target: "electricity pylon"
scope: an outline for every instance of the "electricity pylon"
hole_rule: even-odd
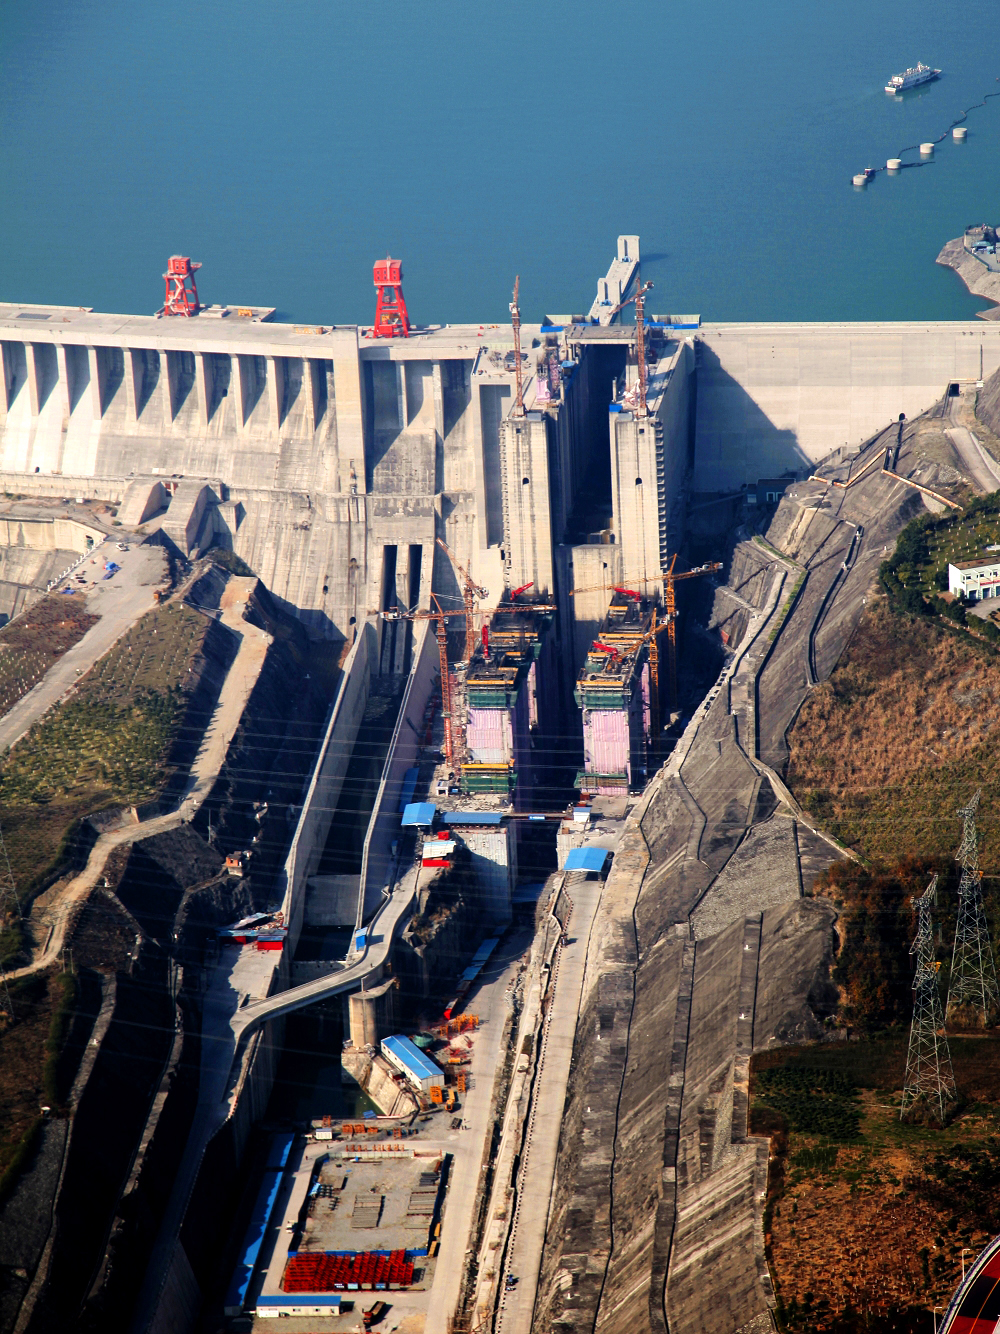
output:
[[[922,896],[913,900],[918,910],[918,930],[910,952],[918,957],[913,985],[914,1003],[900,1118],[909,1110],[922,1102],[943,1125],[948,1105],[956,1098],[956,1089],[938,987],[939,964],[934,959],[934,937],[931,910],[937,901],[937,878],[936,874]]]
[[[967,806],[956,812],[963,821],[962,841],[956,857],[962,868],[959,890],[959,902],[951,971],[945,1017],[950,1021],[961,1011],[970,1018],[975,1018],[985,1027],[994,1021],[1000,1008],[1000,992],[993,953],[983,905],[975,818],[981,791],[977,791]]]

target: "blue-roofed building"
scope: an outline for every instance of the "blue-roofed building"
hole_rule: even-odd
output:
[[[444,1078],[442,1070],[405,1035],[394,1035],[384,1039],[380,1044],[382,1053],[392,1066],[401,1072],[413,1083],[426,1093],[433,1086],[443,1086]]]
[[[426,802],[408,803],[403,810],[401,822],[402,827],[428,828],[433,824],[436,812],[436,806],[432,803]]]
[[[610,854],[606,848],[574,848],[568,853],[563,868],[566,872],[581,871],[591,873],[599,873],[603,871],[607,860]]]
[[[227,1316],[235,1316],[242,1312],[249,1288],[259,1259],[261,1247],[264,1240],[283,1177],[283,1170],[266,1170],[253,1209],[250,1221],[241,1248],[240,1258],[236,1265],[226,1297],[224,1311]]]

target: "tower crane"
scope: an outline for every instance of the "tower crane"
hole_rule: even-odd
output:
[[[658,621],[657,610],[654,605],[649,631],[631,645],[628,649],[621,651],[614,646],[602,644],[598,639],[591,648],[608,653],[612,664],[624,666],[648,645],[650,673],[650,730],[654,755],[658,752],[660,731],[660,705],[658,636],[665,630],[669,631],[670,622],[666,620]]]
[[[718,571],[722,568],[722,562],[709,562],[684,572],[674,573],[676,553],[673,554],[668,568],[663,574],[665,590],[665,611],[668,629],[668,650],[670,706],[672,711],[677,705],[677,676],[676,607],[674,587],[677,581],[698,577]]]
[[[444,751],[449,766],[454,765],[453,702],[447,647],[447,620],[454,617],[468,618],[467,606],[453,610],[444,610],[436,594],[431,593],[433,608],[425,611],[402,611],[397,607],[369,613],[387,621],[403,621],[435,620],[436,624],[435,632],[438,644],[441,681],[442,715],[444,734]],[[556,604],[518,604],[506,603],[487,609],[479,609],[479,614],[487,616],[500,613],[530,611],[553,612],[557,610]]]
[[[647,381],[644,338],[644,296],[653,286],[652,281],[642,285],[637,265],[637,289],[634,295],[618,303],[609,314],[611,318],[629,304],[635,302],[636,312],[636,330],[639,394],[639,405],[638,414],[641,419],[647,417],[646,391]]]
[[[437,544],[448,556],[457,573],[461,576],[466,619],[465,661],[470,662],[475,649],[475,630],[474,619],[476,598],[488,598],[488,590],[476,584],[472,577],[470,569],[460,563],[455,555],[441,538],[436,538]]]
[[[519,304],[519,274],[515,279],[512,300],[509,306],[514,339],[516,386],[516,398],[512,415],[519,417],[524,417],[523,396],[523,383],[520,338],[521,322]]]

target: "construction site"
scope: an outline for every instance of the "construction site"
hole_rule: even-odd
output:
[[[280,1316],[286,1329],[454,1334],[641,1330],[744,1334],[816,1319],[799,1295],[776,1184],[790,1134],[808,1163],[834,1164],[840,1149],[788,1120],[801,1051],[849,1052],[843,982],[849,881],[864,856],[824,818],[805,724],[878,598],[878,571],[914,519],[976,515],[977,496],[1000,489],[1000,440],[985,420],[1000,399],[1000,329],[995,324],[707,325],[696,315],[654,314],[636,236],[622,235],[588,311],[524,321],[515,277],[508,325],[422,326],[406,307],[400,260],[375,262],[372,325],[294,326],[262,307],[201,303],[207,269],[171,256],[153,315],[111,315],[75,307],[1,305],[0,487],[0,709],[4,1020],[0,1048],[28,1094],[0,1090],[0,1329],[244,1330]],[[922,879],[916,1049],[895,1059],[888,1093],[926,1110],[948,1143],[966,1111],[935,1042],[946,1017],[989,1028],[997,1003],[969,971],[991,946],[977,877],[974,785],[961,796],[966,835],[949,998],[935,1010],[929,875]],[[932,551],[972,555],[949,528]],[[850,1093],[841,1123],[867,1126]],[[872,1287],[863,1300],[878,1314],[889,1289]],[[42,1084],[47,1049],[62,1073]],[[58,1019],[60,986],[77,1017]]]

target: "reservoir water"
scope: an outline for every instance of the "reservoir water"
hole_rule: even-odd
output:
[[[655,312],[698,312],[710,320],[962,319],[983,306],[933,260],[941,245],[972,221],[1000,221],[994,186],[1000,134],[1000,98],[971,114],[967,144],[942,143],[931,162],[855,191],[851,175],[943,132],[959,111],[999,88],[1000,60],[986,10],[956,10],[935,0],[836,0],[821,6],[792,1],[600,0],[360,5],[338,0],[177,0],[164,10],[120,0],[74,0],[39,8],[29,0],[5,0],[0,18],[0,299],[89,305],[111,311],[152,311],[162,302],[164,262],[175,251],[200,259],[203,300],[273,305],[294,321],[357,322],[373,316],[372,261],[388,251],[403,258],[407,299],[416,321],[505,320],[514,273],[520,273],[524,318],[586,309],[620,231],[640,234]],[[882,92],[887,77],[920,60],[944,69],[942,79],[899,99]]]

